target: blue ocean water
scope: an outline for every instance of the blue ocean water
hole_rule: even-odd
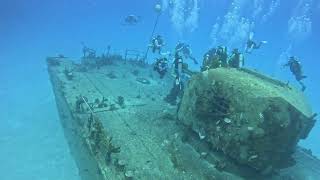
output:
[[[320,88],[319,68],[320,64],[318,55],[320,39],[320,0],[164,0],[119,0],[115,1],[107,0],[58,0],[54,1],[44,0],[0,0],[0,95],[1,99],[0,108],[0,117],[2,124],[0,128],[0,159],[4,162],[0,166],[1,179],[78,179],[76,167],[69,152],[59,123],[52,90],[47,73],[45,62],[45,57],[60,54],[78,59],[81,55],[81,41],[101,54],[109,44],[112,52],[123,53],[126,48],[142,51],[146,50],[157,15],[154,6],[159,2],[163,8],[154,34],[161,34],[164,38],[166,43],[165,50],[172,51],[177,43],[181,41],[190,44],[195,57],[201,62],[203,55],[209,48],[219,45],[227,45],[229,49],[236,48],[243,49],[250,32],[254,32],[254,39],[269,41],[262,48],[246,56],[246,66],[255,69],[282,80],[287,81],[299,87],[289,70],[281,68],[281,64],[285,63],[288,56],[293,55],[298,56],[303,65],[303,69],[308,78],[304,81],[307,87],[305,93],[309,100],[314,112],[319,112]],[[320,157],[320,146],[319,142],[320,124],[317,123],[308,138],[300,142],[301,145],[312,150],[314,154]],[[124,18],[131,14],[140,16],[140,21],[134,26],[123,25]],[[153,62],[154,56],[150,55],[147,62]],[[192,65],[194,69],[198,69],[200,65]]]

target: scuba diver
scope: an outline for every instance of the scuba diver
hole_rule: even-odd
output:
[[[195,64],[198,64],[197,60],[192,56],[192,52],[190,46],[187,44],[179,42],[176,47],[175,50],[175,51],[180,53],[181,52],[183,56],[187,59],[188,58],[194,61]]]
[[[129,16],[125,17],[124,21],[124,25],[135,25],[140,21],[140,17],[135,15],[127,15]]]
[[[164,45],[164,42],[161,36],[159,35],[157,35],[157,36],[153,38],[151,43],[150,47],[152,47],[152,51],[154,54],[157,50],[160,55],[161,53],[161,49]]]
[[[164,98],[164,102],[165,101],[172,105],[176,105],[177,101],[178,96],[179,97],[181,98],[183,94],[183,91],[184,85],[180,77],[178,76],[176,76],[173,86],[170,91],[170,93]]]
[[[252,31],[249,35],[249,38],[246,44],[245,52],[250,54],[253,50],[254,49],[258,49],[260,48],[262,44],[266,44],[268,42],[266,41],[261,41],[258,43],[257,43],[253,40],[253,36],[254,34]]]
[[[159,73],[161,79],[163,78],[166,73],[168,69],[168,62],[167,58],[161,58],[157,59],[153,69]]]
[[[187,76],[185,73],[187,64],[184,64],[183,61],[183,57],[184,56],[180,55],[180,51],[176,51],[175,54],[173,65],[173,71],[174,71],[173,75],[175,78],[175,80],[169,94],[164,98],[165,101],[172,105],[176,105],[177,102],[176,101],[178,97],[182,97],[183,93],[184,81],[186,81],[187,77]]]
[[[216,52],[216,54],[218,57],[218,59],[220,63],[220,67],[227,67],[228,65],[228,60],[227,47],[225,46],[218,46],[218,48]]]
[[[183,72],[183,58],[180,54],[180,53],[176,51],[175,54],[173,65],[174,66],[173,71],[174,69],[174,75],[177,76],[181,77]]]
[[[96,51],[94,49],[88,48],[83,42],[81,43],[83,47],[82,50],[84,59],[85,58],[95,58],[96,56]]]
[[[302,90],[303,92],[306,88],[306,86],[300,81],[306,78],[308,77],[304,75],[303,76],[302,67],[302,66],[300,62],[297,57],[291,56],[293,57],[290,57],[287,63],[282,66],[286,67],[289,66],[291,72],[292,72],[296,79],[302,87],[301,91]]]
[[[217,50],[214,48],[213,48],[209,50],[204,54],[202,66],[201,67],[201,71],[203,71],[213,68],[219,67],[219,63],[220,65],[219,61],[217,66],[215,62],[216,52]]]
[[[231,68],[239,68],[243,66],[244,66],[244,59],[243,54],[239,52],[237,48],[232,51],[232,55],[229,58],[229,59],[228,63]]]
[[[188,68],[188,64],[184,62],[184,58],[190,58],[191,52],[189,46],[182,43],[179,43],[176,47],[175,52],[173,66],[173,71],[174,71],[173,75],[175,79],[172,89],[171,89],[169,94],[163,99],[171,105],[175,105],[177,103],[176,101],[178,97],[182,97],[183,93],[184,84],[188,81],[193,72],[191,72]],[[194,62],[197,63],[197,62],[193,57]],[[185,53],[188,52],[187,54]]]
[[[202,71],[214,68],[224,67],[228,67],[227,59],[228,61],[227,48],[224,46],[218,46],[218,48],[213,48],[208,51],[204,56],[203,64],[201,68],[201,72]]]

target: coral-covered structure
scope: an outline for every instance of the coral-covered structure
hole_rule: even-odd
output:
[[[281,82],[262,75],[255,72],[243,69],[244,70],[221,68],[206,71],[194,76],[189,83],[185,91],[179,111],[178,116],[179,120],[194,131],[199,134],[200,139],[203,139],[211,145],[213,150],[222,152],[225,156],[229,157],[239,164],[246,165],[257,170],[262,173],[268,174],[274,171],[272,170],[283,168],[292,165],[291,156],[294,151],[299,140],[306,138],[308,134],[315,122],[312,117],[311,111],[301,92]]]

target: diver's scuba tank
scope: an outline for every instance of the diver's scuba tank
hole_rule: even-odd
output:
[[[182,74],[182,69],[183,59],[181,55],[180,55],[178,51],[177,53],[176,51],[175,56],[173,64],[173,69],[172,67],[173,73],[171,73],[175,76],[178,76]]]
[[[181,80],[179,76],[177,76],[175,80],[175,86],[179,87],[179,90],[182,90],[182,84]]]
[[[240,53],[239,56],[239,68],[242,68],[244,65],[244,57],[242,53]]]

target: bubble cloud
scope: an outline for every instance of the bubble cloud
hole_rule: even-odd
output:
[[[289,39],[293,42],[300,42],[306,39],[311,35],[312,31],[312,22],[310,17],[311,15],[311,8],[313,1],[311,0],[300,0],[296,8],[295,9],[293,14],[291,18],[289,19],[288,24],[288,35]]]
[[[212,42],[212,46],[215,46],[220,44],[224,44],[232,48],[237,48],[242,47],[243,43],[244,42],[248,39],[249,33],[253,30],[254,24],[254,22],[242,15],[242,7],[246,6],[248,1],[244,0],[234,0],[231,5],[230,9],[224,17],[222,21],[223,22],[219,22],[219,19],[217,19],[218,22],[214,25],[212,30],[211,33]]]
[[[162,5],[164,10],[167,9],[171,10],[170,11],[172,24],[175,30],[181,35],[186,32],[192,32],[198,27],[199,13],[199,0],[162,0]]]
[[[277,8],[280,6],[280,0],[272,0],[269,7],[268,12],[262,16],[262,21],[260,22],[265,23],[271,16],[272,18],[272,16]]]

